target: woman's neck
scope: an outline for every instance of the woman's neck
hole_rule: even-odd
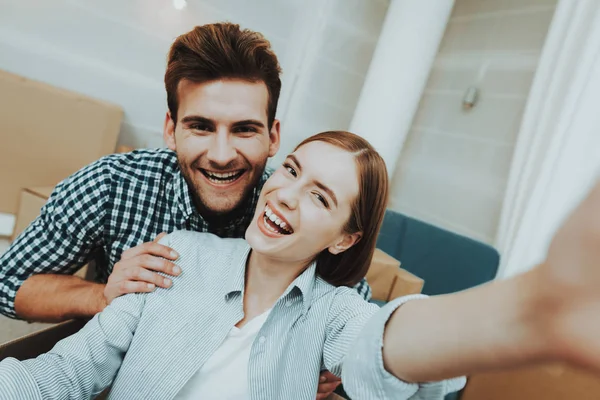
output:
[[[310,263],[309,261],[299,262],[283,262],[252,251],[249,256],[247,264],[246,273],[244,297],[244,309],[245,317],[236,325],[239,327],[243,326],[246,322],[261,314],[272,307],[281,296],[290,284],[305,270]]]

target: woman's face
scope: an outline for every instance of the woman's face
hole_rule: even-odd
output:
[[[351,214],[351,206],[358,194],[357,166],[353,154],[321,140],[305,144],[288,157],[283,164],[265,184],[261,193],[253,220],[246,232],[246,238],[253,250],[277,259],[290,262],[308,262],[323,250],[328,249],[335,254],[347,249],[359,239],[359,233],[347,234],[343,229]]]

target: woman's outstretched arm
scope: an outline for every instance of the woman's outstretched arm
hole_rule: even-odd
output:
[[[552,303],[549,299],[545,301],[541,288],[542,282],[537,279],[537,271],[533,271],[507,281],[498,281],[458,293],[410,301],[398,308],[389,319],[384,335],[383,357],[385,368],[398,378],[410,382],[430,382],[473,373],[547,360],[556,356],[552,347],[553,339],[549,332],[544,331],[552,310]]]
[[[541,265],[526,273],[504,281],[496,281],[464,292],[408,302],[394,312],[385,329],[383,356],[386,369],[397,377],[410,382],[432,381],[471,373],[545,361],[563,361],[600,371],[600,264],[600,181],[589,195],[569,217],[556,234],[550,246],[546,260]]]

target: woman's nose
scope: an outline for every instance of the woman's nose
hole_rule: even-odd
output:
[[[298,190],[293,186],[283,188],[279,188],[276,193],[277,193],[276,197],[279,203],[283,206],[291,210],[296,209],[298,204]]]

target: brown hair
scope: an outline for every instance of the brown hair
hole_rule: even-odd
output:
[[[358,173],[359,192],[351,207],[352,211],[349,219],[344,227],[346,233],[362,232],[362,237],[355,245],[338,255],[334,255],[326,249],[317,256],[317,273],[328,282],[336,286],[353,286],[365,277],[371,262],[375,248],[378,234],[384,217],[387,204],[389,187],[387,169],[383,159],[367,140],[350,132],[342,131],[328,131],[309,137],[299,144],[295,150],[308,143],[318,141],[326,142],[349,152],[355,156]]]
[[[187,80],[200,83],[223,79],[240,79],[252,82],[264,82],[267,87],[269,95],[267,110],[269,129],[274,122],[281,86],[280,74],[281,70],[277,58],[271,47],[270,42],[260,33],[245,29],[240,29],[239,25],[230,23],[214,23],[195,27],[192,31],[178,37],[171,46],[164,80],[167,93],[167,103],[173,122],[177,123],[178,99],[178,86],[181,80]]]

